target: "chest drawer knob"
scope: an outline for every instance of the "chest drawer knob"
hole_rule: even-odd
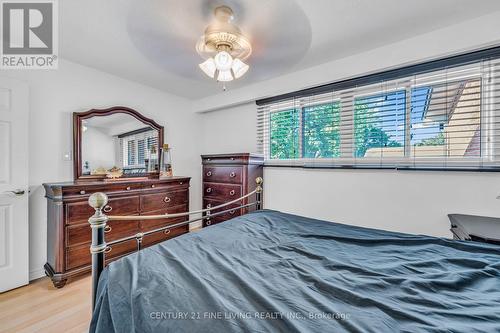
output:
[[[153,184],[152,183],[151,188],[155,188],[155,185]]]
[[[210,172],[209,170],[206,174],[207,177],[210,177],[212,174],[211,170]]]
[[[82,195],[86,194],[86,191],[82,190],[78,193],[80,193]]]
[[[206,223],[207,226],[211,225],[211,221],[209,220],[207,220]]]
[[[236,159],[233,157],[229,158],[233,161]]]
[[[127,189],[126,190],[128,191],[132,188],[129,186],[125,188]]]
[[[169,203],[171,200],[171,198],[167,196],[166,196],[163,201],[166,203]]]
[[[112,211],[112,207],[110,205],[106,205],[103,210],[103,211],[107,213]]]
[[[111,232],[112,228],[111,226],[107,225],[106,226],[104,229],[104,232],[107,233]]]
[[[164,229],[164,234],[167,235],[171,233],[171,230],[170,229],[166,229],[165,231]]]
[[[207,204],[206,208],[208,209],[212,207],[211,204]]]
[[[230,216],[231,215],[234,215],[235,214],[235,210],[233,210],[229,211]]]
[[[182,183],[184,182],[179,182],[180,185],[184,184]]]
[[[229,193],[230,196],[234,196],[235,194],[235,190],[231,190]]]
[[[234,172],[232,172],[228,175],[232,178],[234,178],[236,175],[236,173]]]
[[[211,193],[212,191],[212,189],[210,187],[206,189],[207,194],[208,193]]]
[[[105,250],[104,249],[104,253],[108,253],[111,252],[112,248],[111,246],[107,246]]]

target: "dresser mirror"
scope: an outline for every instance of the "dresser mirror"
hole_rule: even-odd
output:
[[[73,114],[74,144],[74,175],[76,180],[118,179],[122,178],[141,177],[154,178],[158,176],[159,147],[163,144],[163,127],[159,125],[153,120],[145,117],[136,111],[125,107],[114,107],[107,109],[97,109]]]

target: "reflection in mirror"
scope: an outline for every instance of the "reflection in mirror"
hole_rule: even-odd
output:
[[[107,171],[115,167],[123,170],[123,176],[139,176],[144,175],[148,172],[153,172],[158,170],[158,144],[159,134],[157,130],[150,127],[129,114],[120,113],[116,113],[108,116],[96,116],[83,120],[81,129],[82,137],[81,142],[82,166],[82,175],[103,176]]]

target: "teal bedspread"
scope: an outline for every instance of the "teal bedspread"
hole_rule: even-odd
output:
[[[91,332],[315,332],[427,332],[500,332],[500,246],[389,232],[315,220],[274,211],[263,210],[155,245],[111,263],[101,276],[96,307],[90,327]]]

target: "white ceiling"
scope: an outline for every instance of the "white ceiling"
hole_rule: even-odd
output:
[[[235,21],[252,42],[254,52],[248,61],[252,68],[243,78],[228,84],[228,89],[233,89],[351,55],[500,10],[500,0],[422,0],[414,1],[392,0],[179,0],[65,0],[59,2],[60,32],[60,53],[63,58],[154,87],[176,95],[194,99],[221,93],[221,86],[204,75],[196,65],[203,60],[196,54],[195,44],[212,17],[212,9],[221,4],[230,5],[235,12]]]

